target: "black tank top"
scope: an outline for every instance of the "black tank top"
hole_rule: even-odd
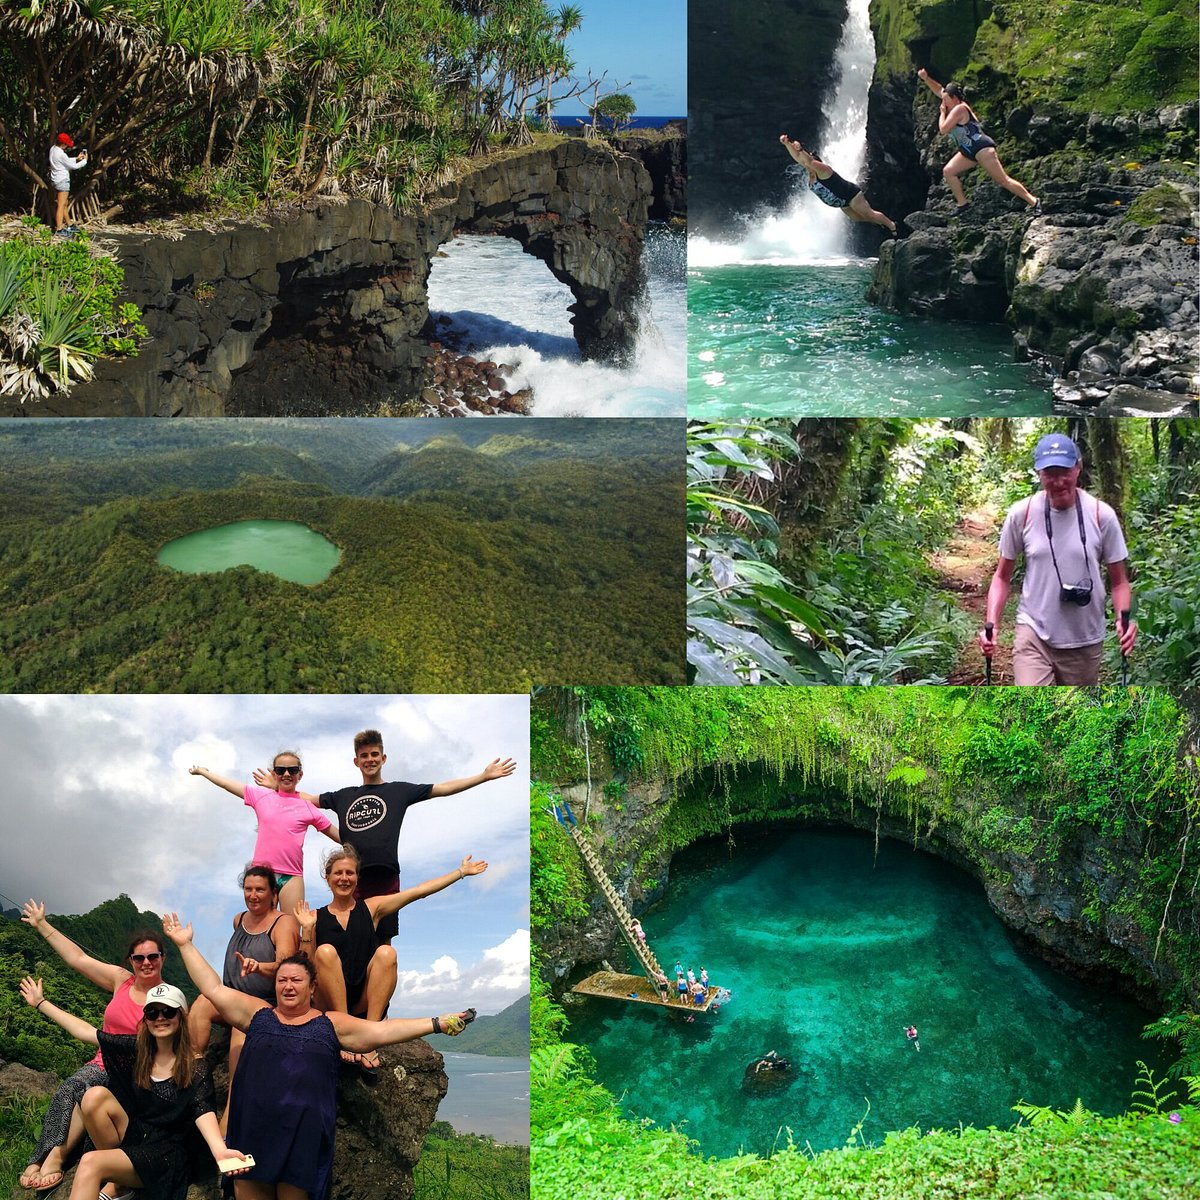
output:
[[[275,997],[274,978],[257,973],[241,976],[241,966],[235,954],[240,952],[244,958],[252,958],[262,962],[275,962],[275,945],[270,936],[282,913],[278,914],[268,929],[252,934],[242,929],[243,912],[237,919],[237,923],[226,949],[223,977],[224,985],[271,1002]]]
[[[318,910],[316,928],[316,945],[331,944],[340,956],[347,988],[351,991],[366,978],[367,968],[376,948],[375,926],[366,904],[360,900],[351,909],[345,930],[326,906]]]

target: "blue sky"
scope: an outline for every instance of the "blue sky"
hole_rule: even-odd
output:
[[[31,897],[43,901],[50,913],[80,913],[123,892],[150,911],[176,910],[195,925],[197,946],[219,971],[233,916],[243,908],[237,877],[254,850],[255,813],[231,794],[186,771],[193,762],[244,783],[280,749],[297,749],[305,767],[300,789],[314,793],[362,782],[352,763],[354,732],[368,726],[382,730],[388,759],[383,778],[433,783],[476,774],[494,757],[513,757],[517,773],[460,794],[416,804],[405,817],[400,842],[402,884],[413,884],[454,869],[466,853],[488,860],[490,869],[403,909],[395,941],[401,976],[390,1014],[418,1016],[474,1005],[481,1013],[496,1013],[528,991],[528,696],[183,696],[0,696],[0,758],[5,762],[4,835],[0,840],[0,891],[19,904]],[[321,854],[334,843],[310,829],[305,844],[305,898],[317,908],[330,898],[320,871]]]
[[[589,67],[597,78],[606,68],[609,76],[601,96],[613,90],[607,83],[632,81],[626,90],[635,100],[640,116],[685,116],[686,110],[686,0],[576,0],[583,12],[583,26],[567,41],[581,79],[586,78]],[[582,101],[570,100],[556,110],[560,116],[584,112]]]

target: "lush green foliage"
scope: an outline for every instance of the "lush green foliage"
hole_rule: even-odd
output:
[[[126,437],[61,422],[32,432],[8,427],[3,457],[0,579],[9,603],[0,619],[0,686],[12,691],[192,691],[527,690],[536,680],[679,680],[682,601],[673,564],[678,555],[678,439],[671,430],[626,429],[607,423],[599,438],[589,431],[578,451],[548,437],[533,457],[516,448],[457,445],[463,484],[451,490],[444,481],[444,448],[431,442],[416,450],[380,444],[335,491],[315,481],[330,476],[312,461],[338,434],[309,436],[309,454],[292,454],[275,445],[273,429],[232,427],[214,442],[205,430],[194,452],[172,449],[158,458],[145,438],[135,466],[114,450]],[[214,575],[183,575],[157,565],[157,550],[174,537],[241,517],[297,519],[342,549],[342,564],[322,583],[307,589],[244,567]],[[419,485],[426,453],[441,463]],[[179,431],[163,431],[168,446],[178,445]],[[106,456],[91,443],[111,437]],[[396,470],[377,474],[386,459]]]
[[[147,334],[135,305],[117,302],[124,272],[112,257],[95,251],[85,234],[68,239],[54,237],[48,228],[35,221],[0,245],[0,394],[16,395],[23,401],[68,391],[74,382],[90,379],[95,359],[136,353],[139,340]]]
[[[16,985],[28,974],[44,979],[45,995],[63,1008],[98,1026],[110,997],[65,964],[38,933],[10,915],[0,918],[0,1060],[18,1061],[35,1070],[50,1071],[65,1077],[95,1055],[94,1047],[89,1048],[28,1007],[21,998]],[[48,914],[52,925],[99,961],[123,965],[130,937],[136,930],[162,928],[159,914],[138,911],[127,895],[105,902],[83,916]],[[173,944],[168,946],[163,975],[193,998],[197,994]]]
[[[384,6],[365,0],[207,0],[202,4],[163,0],[36,0],[28,5],[8,4],[0,14],[0,67],[15,86],[0,92],[0,135],[8,152],[0,162],[0,185],[19,203],[45,181],[47,147],[56,132],[68,124],[77,141],[91,150],[77,204],[98,192],[120,199],[127,211],[152,211],[164,205],[244,208],[261,196],[276,201],[320,191],[352,193],[403,206],[444,182],[460,155],[496,142],[528,143],[530,109],[547,112],[573,92],[563,82],[574,68],[565,40],[582,22],[582,10],[571,4],[552,10],[541,0],[393,0]]]
[[[496,1015],[481,1016],[458,1036],[455,1046],[457,1052],[504,1057],[523,1057],[529,1054],[529,996],[523,996]]]
[[[11,1094],[0,1100],[0,1191],[11,1195],[16,1188],[19,1176],[25,1167],[31,1152],[36,1145],[49,1101],[48,1096],[38,1100]]]
[[[951,671],[982,617],[959,608],[955,588],[941,582],[933,563],[970,522],[985,526],[1037,487],[1029,462],[1034,443],[1062,421],[966,419],[927,421],[812,421],[693,426],[689,433],[688,571],[689,667],[693,682],[705,684],[940,682]],[[1081,485],[1113,505],[1125,521],[1141,642],[1127,664],[1134,680],[1184,684],[1200,677],[1200,524],[1200,425],[1189,421],[1108,423],[1082,420],[1068,423],[1088,469]],[[962,584],[968,595],[984,596],[997,557],[991,544]],[[1110,639],[1109,677],[1121,675],[1115,639]]]
[[[535,930],[565,919],[578,919],[586,914],[587,883],[576,849],[549,810],[559,800],[558,796],[543,784],[535,782],[531,789],[530,838],[531,884],[531,921]]]
[[[529,1195],[529,1152],[527,1147],[499,1144],[490,1138],[478,1135],[456,1133],[448,1123],[438,1121],[433,1125],[423,1145],[420,1159],[414,1171],[415,1199],[420,1200],[514,1200]]]
[[[1166,924],[1161,954],[1193,997],[1200,979],[1200,915],[1191,896],[1167,897],[1176,870],[1186,866],[1189,888],[1197,867],[1184,837],[1200,814],[1196,769],[1198,714],[1185,714],[1169,693],[1145,690],[990,689],[581,689],[539,695],[535,707],[549,711],[537,741],[574,738],[574,725],[554,714],[598,705],[604,717],[592,745],[617,725],[636,740],[637,774],[663,779],[668,813],[650,852],[660,854],[711,834],[729,835],[737,824],[786,818],[854,820],[855,810],[904,816],[917,838],[954,823],[984,874],[1005,854],[1031,855],[1052,869],[1068,843],[1087,839],[1102,871],[1121,885],[1105,904],[1146,943]],[[1028,1122],[1010,1130],[902,1130],[864,1148],[860,1131],[847,1130],[847,1149],[814,1155],[803,1149],[803,1131],[788,1129],[771,1158],[705,1159],[683,1133],[624,1118],[613,1097],[593,1082],[586,1050],[570,1044],[566,1020],[541,977],[534,979],[532,1017],[532,1167],[537,1195],[556,1200],[588,1195],[743,1198],[842,1196],[894,1200],[923,1196],[1078,1200],[1109,1194],[1145,1200],[1191,1200],[1200,1150],[1200,1110],[1175,1104],[1160,1112],[1172,1088],[1145,1072],[1131,1087],[1138,1114],[1102,1119],[1066,1097],[1036,1098],[1017,1107]],[[1188,1013],[1157,1024],[1155,1036],[1178,1038],[1196,1054],[1196,1019]],[[561,924],[563,917],[541,893],[534,863],[534,929]],[[570,756],[534,743],[537,760],[564,765]]]

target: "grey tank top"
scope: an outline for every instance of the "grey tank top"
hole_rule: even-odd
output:
[[[275,962],[275,947],[269,936],[283,914],[277,914],[275,921],[265,930],[252,934],[242,929],[243,914],[239,915],[237,925],[227,946],[224,964],[223,981],[226,986],[266,1000],[275,1000],[274,978],[257,973],[241,976],[241,966],[235,954],[240,952],[244,957],[266,962]]]

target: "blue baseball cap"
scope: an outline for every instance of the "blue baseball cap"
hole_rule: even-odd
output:
[[[1051,434],[1045,436],[1038,442],[1033,455],[1033,465],[1036,472],[1052,467],[1071,468],[1081,460],[1081,454],[1072,439],[1062,434]]]

